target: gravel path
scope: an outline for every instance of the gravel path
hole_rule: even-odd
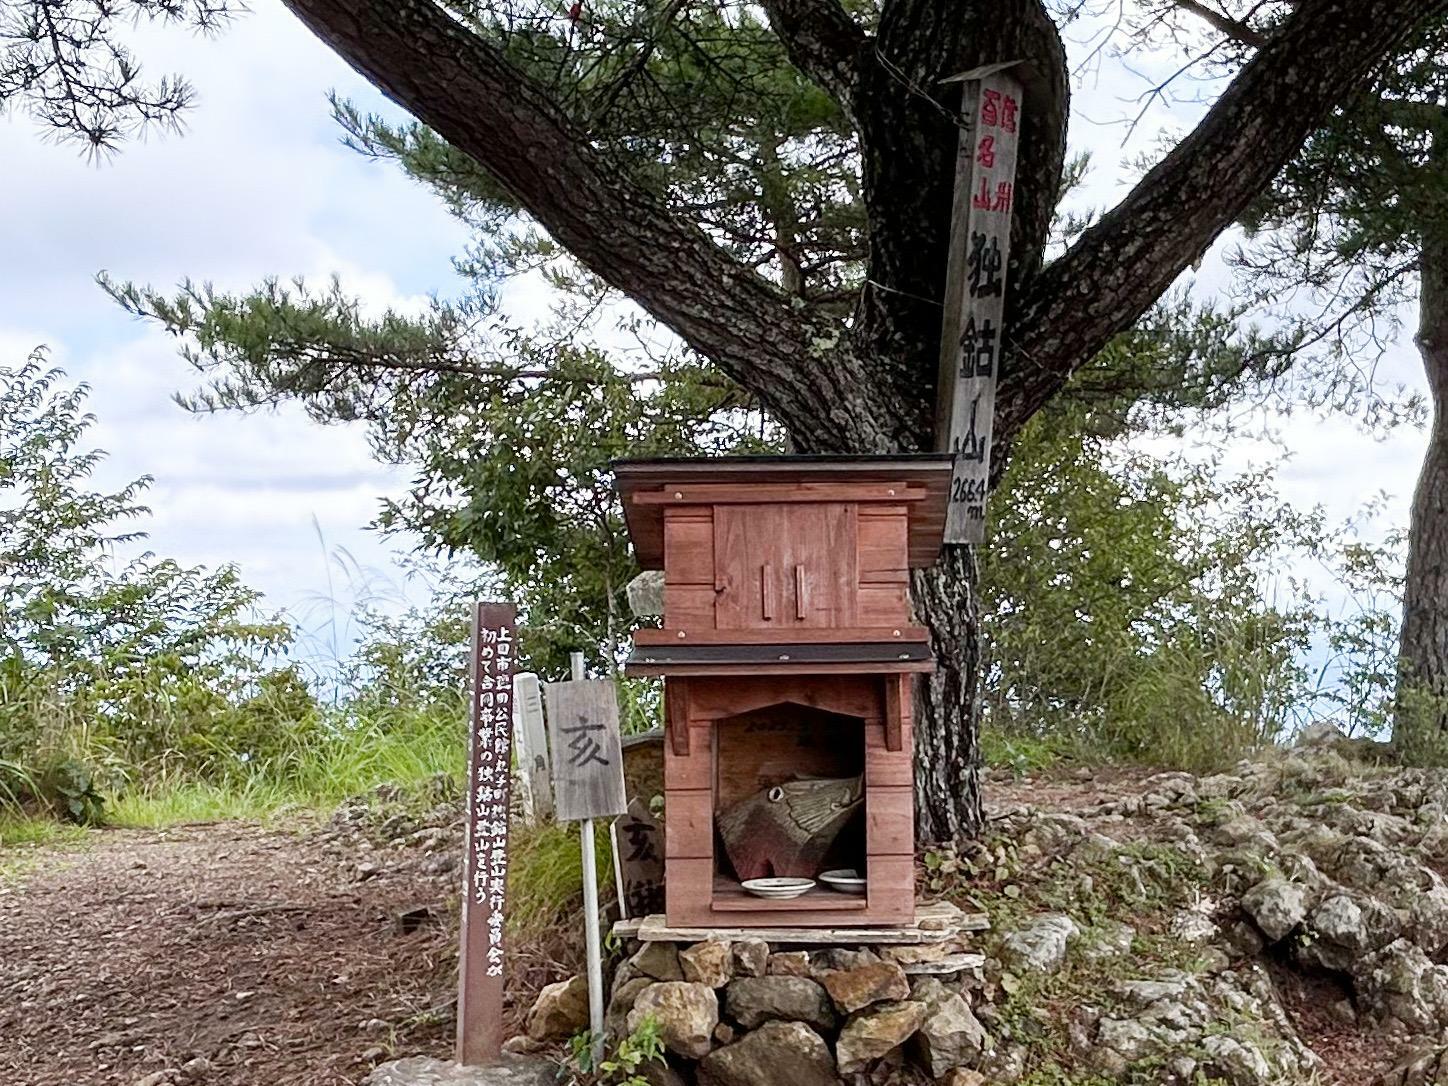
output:
[[[326,1086],[358,1082],[373,1065],[398,1053],[447,1055],[451,1030],[452,946],[433,887],[405,873],[359,867],[326,839],[235,823],[154,831],[97,831],[80,845],[36,850],[11,875],[2,874],[15,853],[0,855],[0,1082],[8,1086]],[[417,906],[432,906],[417,924],[399,919]]]

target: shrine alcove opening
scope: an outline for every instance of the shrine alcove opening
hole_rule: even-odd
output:
[[[716,892],[733,890],[745,879],[776,877],[817,878],[824,871],[850,869],[867,878],[864,720],[788,701],[783,701],[719,720],[714,728],[713,757]]]

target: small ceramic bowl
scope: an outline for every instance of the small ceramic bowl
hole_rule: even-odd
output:
[[[743,881],[741,885],[745,891],[755,896],[772,900],[786,900],[798,897],[806,893],[817,885],[814,880],[803,878],[764,878]]]
[[[855,869],[835,869],[823,873],[818,877],[825,885],[838,892],[855,895],[862,895],[866,893],[867,881]]]

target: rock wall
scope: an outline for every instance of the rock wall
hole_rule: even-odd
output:
[[[612,976],[605,1023],[611,1037],[628,1035],[652,1018],[667,1050],[669,1066],[652,1068],[650,1080],[657,1085],[696,1082],[704,1086],[834,1086],[843,1079],[877,1082],[946,1082],[954,1086],[972,1086],[985,1080],[975,1070],[990,1049],[990,1035],[972,1011],[972,1000],[984,982],[980,966],[955,970],[964,949],[958,938],[920,946],[805,948],[750,939],[675,945],[667,942],[633,943]],[[586,1000],[579,1014],[567,981],[544,991],[529,1018],[529,1034],[534,1043],[555,1040],[586,1025]]]

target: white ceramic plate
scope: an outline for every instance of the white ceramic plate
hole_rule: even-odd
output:
[[[763,878],[743,881],[741,885],[746,892],[758,897],[774,900],[785,900],[799,897],[815,887],[816,883],[813,879],[797,878]]]
[[[832,889],[842,893],[857,895],[862,895],[866,893],[867,881],[855,869],[837,869],[822,873],[819,880]]]

